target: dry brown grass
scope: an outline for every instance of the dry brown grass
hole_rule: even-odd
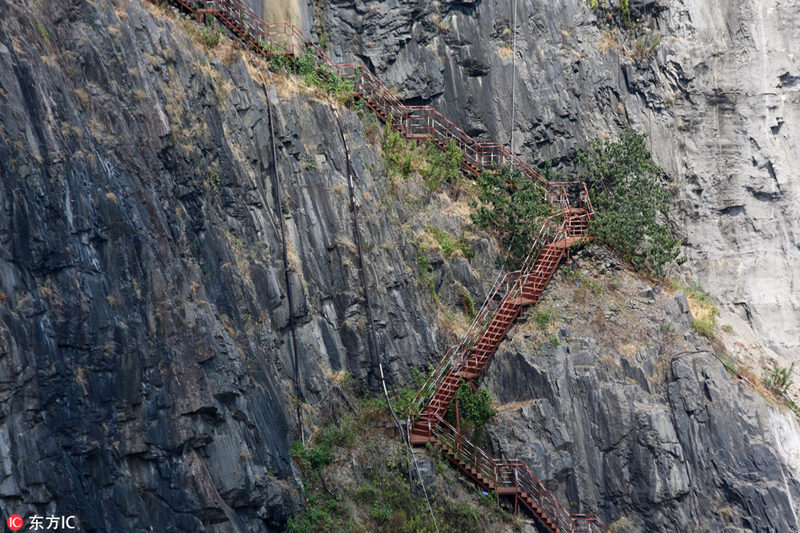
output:
[[[500,405],[494,406],[498,414],[504,412],[513,411],[527,406],[539,400],[537,399],[531,399],[529,400],[519,401],[515,401]]]
[[[687,291],[686,295],[690,310],[692,315],[695,320],[710,320],[716,313],[714,306],[695,295]]]
[[[605,54],[611,51],[618,52],[620,49],[620,45],[618,35],[616,31],[603,31],[600,41],[598,45],[598,49],[601,54]]]
[[[83,392],[84,396],[88,395],[88,381],[86,377],[86,371],[84,367],[78,366],[74,373],[75,377],[75,381],[81,388]]]
[[[625,357],[629,359],[633,358],[638,352],[638,346],[630,341],[625,343],[621,344],[618,348]]]
[[[90,103],[91,99],[87,91],[83,88],[77,88],[74,92],[80,103],[85,107]]]
[[[511,58],[513,55],[513,50],[512,48],[507,46],[503,46],[498,49],[498,54],[502,57],[507,58]]]

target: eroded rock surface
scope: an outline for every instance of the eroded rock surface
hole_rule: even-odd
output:
[[[0,224],[0,406],[0,500],[3,510],[23,515],[76,514],[85,530],[280,530],[302,500],[288,445],[300,436],[295,414],[294,359],[289,343],[289,312],[297,323],[301,399],[314,407],[325,400],[330,373],[346,370],[365,388],[377,386],[379,354],[390,384],[408,379],[410,366],[422,366],[438,354],[441,341],[430,292],[419,290],[417,252],[398,224],[416,212],[381,202],[387,188],[379,152],[362,137],[364,126],[353,112],[340,111],[353,159],[355,188],[378,343],[372,356],[367,348],[365,314],[350,210],[344,147],[331,105],[286,81],[268,88],[273,106],[278,159],[272,159],[263,75],[268,83],[277,81],[267,72],[257,72],[227,40],[208,56],[200,46],[158,8],[138,2],[95,3],[75,2],[0,2],[0,115],[2,178]],[[275,164],[282,179],[294,310],[287,303],[273,171]],[[458,263],[457,274],[463,285],[482,286],[469,264]],[[451,269],[441,261],[434,267],[452,285]]]
[[[313,408],[328,401],[331,373],[346,370],[366,389],[376,386],[378,358],[367,349],[365,312],[352,227],[344,149],[330,104],[285,79],[264,74],[274,113],[278,160],[273,162],[262,77],[227,41],[209,53],[157,8],[137,2],[0,2],[0,451],[0,507],[4,514],[77,514],[85,530],[278,531],[302,503],[298,475],[288,451],[298,436],[294,359],[289,343],[289,313],[298,324],[299,379],[307,426],[314,425]],[[588,315],[566,326],[557,347],[546,349],[517,332],[489,369],[487,381],[501,402],[521,402],[503,412],[489,442],[496,452],[530,458],[565,501],[600,512],[608,522],[625,516],[644,530],[679,530],[692,522],[779,532],[795,529],[797,422],[730,379],[709,356],[715,348],[692,333],[680,299],[655,294],[632,298],[647,322],[633,348],[616,346]],[[410,100],[432,101],[473,134],[503,142],[509,106],[508,12],[505,4],[462,2],[333,3],[329,12],[341,25],[327,25],[337,48],[356,52]],[[657,124],[679,110],[688,117],[701,116],[689,97],[663,110],[654,103],[666,89],[652,81],[671,64],[660,47],[650,64],[633,68],[617,53],[599,51],[597,17],[577,2],[521,4],[520,23],[526,26],[520,76],[518,149],[532,160],[561,159],[598,132],[611,132],[651,115]],[[383,173],[381,157],[355,113],[340,110],[354,165],[354,183],[380,356],[390,384],[409,382],[411,369],[436,361],[453,334],[444,330],[429,284],[422,284],[416,239],[430,221],[458,236],[466,220],[446,196],[410,189],[398,196]],[[457,309],[466,290],[479,305],[491,280],[496,248],[489,237],[470,235],[474,259],[430,253],[428,272],[443,303]],[[287,306],[273,169],[282,177],[294,309]],[[790,193],[758,200],[774,206],[785,268],[792,266]],[[681,206],[697,191],[681,187],[689,174],[666,164],[675,134],[653,128],[653,150],[678,182]],[[638,5],[665,32],[668,24],[694,31],[679,9],[653,2]],[[696,258],[715,218],[687,214],[693,268],[707,272]],[[687,353],[658,348],[661,320],[670,320]],[[796,86],[789,62],[779,77],[789,118]],[[624,301],[601,311],[601,319],[612,319],[628,307]],[[757,305],[747,299],[752,323],[759,326]],[[610,258],[597,271],[620,269]],[[707,287],[725,295],[727,281]],[[696,165],[710,164],[699,147]],[[747,226],[729,234],[750,238]],[[787,119],[775,135],[792,132]]]

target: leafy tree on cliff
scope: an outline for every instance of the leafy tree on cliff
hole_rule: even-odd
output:
[[[680,242],[663,223],[668,207],[669,194],[662,182],[662,170],[653,162],[645,144],[646,136],[626,129],[618,141],[593,141],[587,150],[578,152],[577,161],[586,170],[582,176],[589,186],[596,216],[591,225],[591,230],[596,239],[628,257],[635,267],[659,275],[666,264],[676,259],[680,251]]]

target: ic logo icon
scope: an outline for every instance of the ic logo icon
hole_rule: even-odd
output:
[[[7,520],[7,526],[13,531],[20,530],[23,526],[23,519],[20,515],[14,514],[9,516]]]

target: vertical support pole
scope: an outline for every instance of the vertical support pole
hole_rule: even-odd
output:
[[[462,435],[461,437],[460,425],[459,404],[457,398],[455,404],[456,413],[456,417],[457,447],[457,455],[460,455],[461,441]]]

